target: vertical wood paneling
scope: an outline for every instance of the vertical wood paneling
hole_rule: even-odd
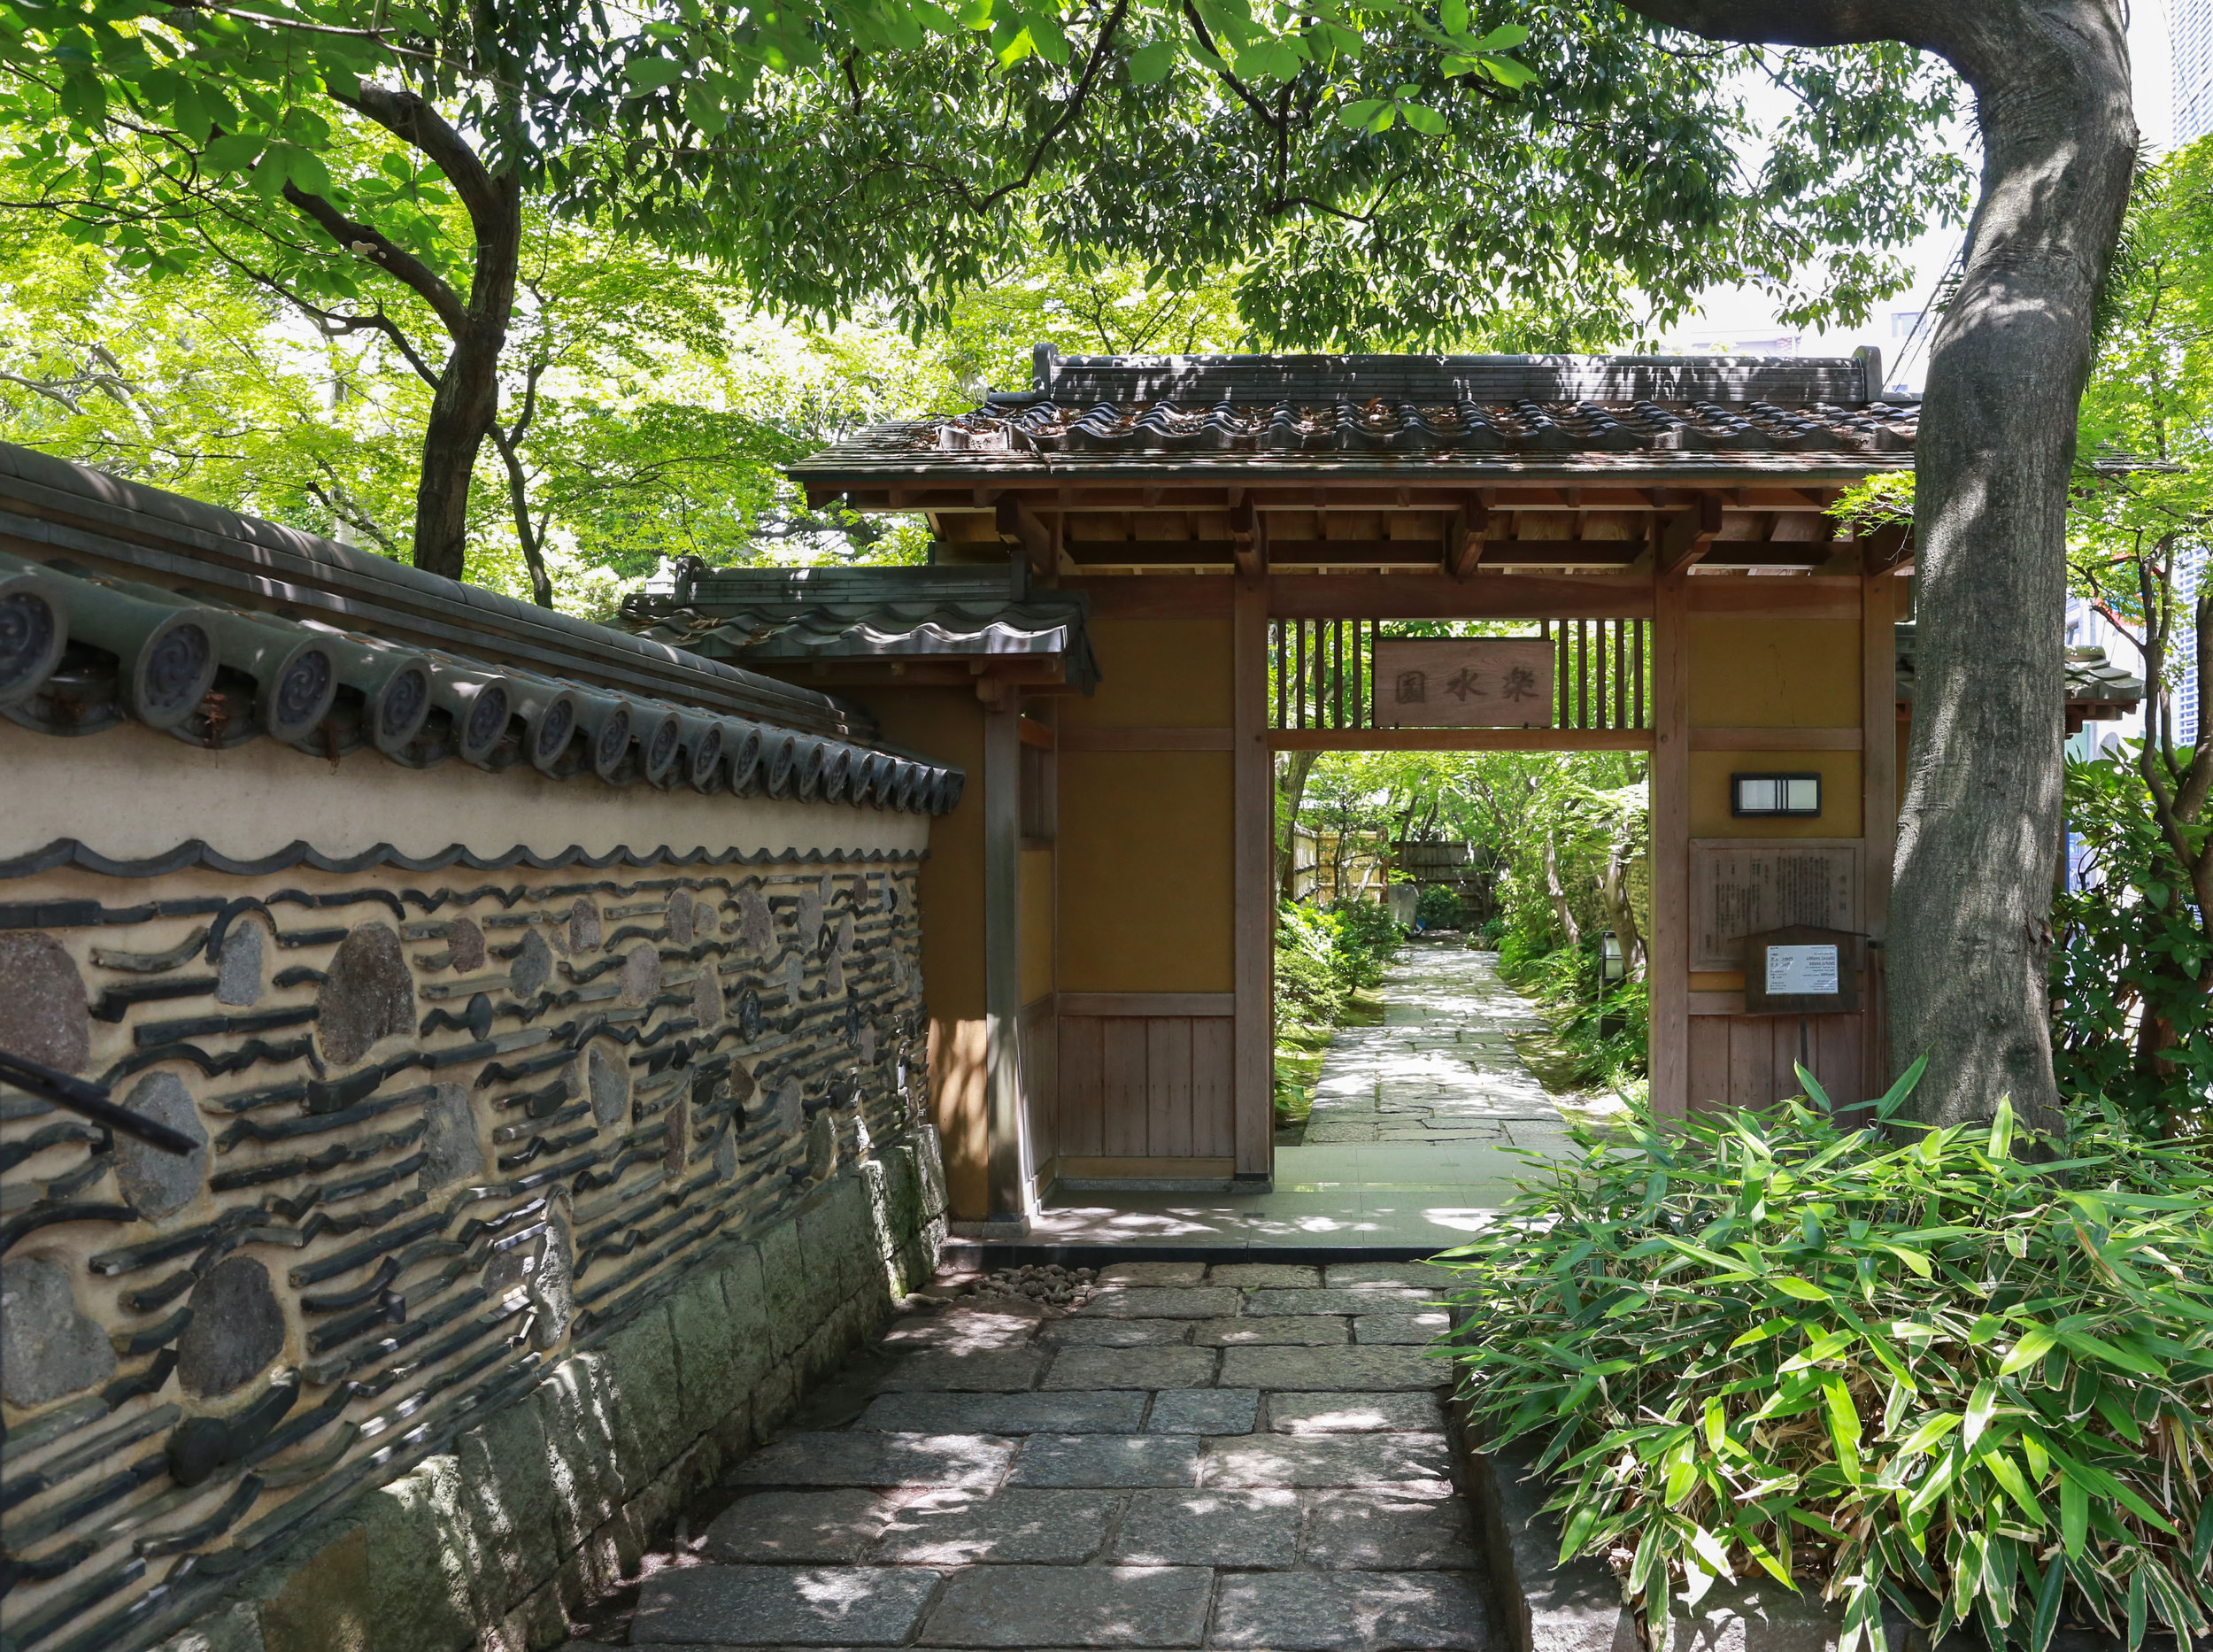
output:
[[[1065,1155],[1095,1157],[1103,1154],[1103,1021],[1095,1017],[1067,1016],[1060,1018],[1060,1151]]]
[[[1148,1153],[1147,1043],[1145,1020],[1132,1017],[1113,1017],[1102,1022],[1101,1097],[1101,1154],[1110,1157],[1145,1156]]]
[[[1060,1131],[1059,1038],[1059,1026],[1052,999],[1049,995],[1024,1007],[1022,1019],[1022,1069],[1034,1175],[1059,1155]]]
[[[1708,1015],[1691,1018],[1689,1027],[1689,1111],[1716,1113],[1726,1110],[1730,1103],[1730,1056],[1731,1017]]]
[[[1191,1151],[1196,1157],[1229,1157],[1236,1151],[1232,1023],[1226,1017],[1207,1017],[1191,1020],[1191,1105],[1192,1123]]]
[[[1148,1151],[1153,1156],[1189,1156],[1192,1136],[1191,1023],[1190,1018],[1149,1018],[1145,1022],[1148,1067],[1147,1078]]]

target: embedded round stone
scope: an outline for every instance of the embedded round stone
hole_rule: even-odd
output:
[[[326,1059],[341,1066],[357,1061],[381,1038],[413,1031],[412,985],[397,934],[382,922],[371,922],[352,929],[337,948],[317,1000],[320,1038]]]
[[[821,1180],[835,1172],[838,1161],[838,1143],[834,1116],[828,1108],[817,1113],[806,1133],[806,1171],[811,1179]]]
[[[587,1088],[596,1122],[603,1127],[613,1124],[621,1118],[629,1101],[628,1082],[623,1061],[596,1043],[588,1049],[585,1059]]]
[[[481,928],[472,920],[463,917],[451,920],[446,927],[446,938],[450,952],[450,964],[452,969],[465,974],[483,969],[487,960],[486,941]]]
[[[534,998],[544,986],[551,973],[552,960],[551,950],[539,932],[534,928],[526,931],[510,973],[511,989],[518,999]]]
[[[762,1019],[759,996],[749,986],[741,992],[736,1014],[739,1030],[743,1038],[749,1043],[758,1039],[761,1031]]]
[[[459,1083],[437,1085],[424,1108],[426,1131],[422,1147],[427,1158],[420,1172],[419,1189],[428,1192],[482,1172],[486,1160],[467,1092]]]
[[[573,1243],[563,1204],[557,1204],[543,1240],[538,1264],[529,1283],[529,1295],[536,1311],[530,1333],[533,1345],[541,1350],[551,1347],[566,1338],[574,1316]]]
[[[692,943],[694,930],[694,903],[691,892],[679,888],[670,894],[667,915],[669,937],[676,945],[688,946]]]
[[[795,917],[796,937],[801,947],[812,950],[821,943],[826,896],[815,890],[810,889],[801,892]]]
[[[0,1264],[0,1393],[18,1407],[35,1407],[102,1385],[114,1375],[117,1358],[107,1333],[77,1305],[67,1269],[62,1260],[30,1254]]]
[[[834,950],[824,958],[823,977],[826,993],[833,997],[842,995],[845,989],[845,977],[843,954]]]
[[[215,1266],[195,1287],[188,1302],[193,1316],[178,1342],[177,1376],[185,1392],[197,1397],[212,1398],[235,1391],[263,1371],[283,1350],[285,1322],[266,1266],[257,1259],[234,1256]]]
[[[795,1007],[802,1001],[804,992],[805,972],[803,959],[796,950],[786,956],[783,970],[785,992],[788,1004]]]
[[[226,936],[220,949],[216,998],[225,1005],[250,1006],[258,1001],[263,988],[264,940],[261,926],[249,920],[235,923]]]
[[[727,1127],[718,1134],[713,1152],[713,1163],[718,1180],[728,1181],[735,1176],[738,1164],[738,1153],[734,1131]]]
[[[785,1079],[775,1092],[775,1104],[780,1125],[787,1135],[796,1135],[803,1129],[805,1122],[803,1094],[799,1083],[795,1079]]]
[[[70,1074],[81,1071],[89,1061],[89,1016],[84,985],[74,961],[57,940],[37,932],[0,933],[0,1049]]]
[[[124,1098],[123,1105],[132,1112],[176,1130],[199,1144],[191,1154],[178,1154],[118,1131],[114,1135],[115,1174],[123,1196],[140,1217],[151,1220],[164,1217],[188,1204],[202,1188],[209,1155],[207,1133],[186,1086],[173,1073],[158,1072],[143,1076]]]
[[[854,949],[856,936],[856,927],[852,913],[849,911],[841,915],[837,926],[836,944],[837,949],[842,953],[849,953]]]
[[[658,993],[660,979],[660,964],[656,951],[649,945],[641,945],[633,948],[625,957],[621,971],[621,1000],[634,1005],[647,1003]]]
[[[725,1013],[723,994],[711,959],[703,961],[692,987],[692,1012],[702,1029],[712,1029],[721,1023]]]
[[[602,943],[602,927],[600,915],[593,903],[580,898],[572,906],[568,927],[568,949],[572,953],[596,951]]]
[[[874,1066],[876,1055],[876,1043],[875,1028],[873,1021],[866,1021],[860,1027],[858,1041],[860,1062],[865,1066]]]

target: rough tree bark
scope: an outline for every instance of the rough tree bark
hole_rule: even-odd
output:
[[[2063,718],[2064,508],[2078,404],[2090,368],[2092,317],[2125,208],[2136,141],[2124,19],[2116,0],[1625,0],[1646,17],[1714,39],[1814,47],[1895,40],[1945,58],[1974,91],[1985,161],[1958,292],[1935,334],[1916,455],[1916,530],[1920,577],[1916,706],[1901,810],[1886,962],[1894,1068],[1925,1052],[1932,1060],[1913,1108],[1925,1121],[1949,1123],[1986,1115],[2005,1093],[2030,1123],[2048,1129],[2057,1119],[2047,995],[2052,867],[2060,850]]]

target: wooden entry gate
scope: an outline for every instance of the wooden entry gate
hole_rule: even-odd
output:
[[[856,614],[842,664],[812,654],[830,627],[794,628],[790,671],[860,697],[889,734],[967,768],[969,801],[935,830],[922,892],[933,1093],[959,1209],[1016,1221],[1052,1180],[1264,1180],[1272,1168],[1273,752],[1284,749],[1649,749],[1653,776],[1652,1073],[1660,1109],[1765,1105],[1790,1089],[1800,1045],[1836,1095],[1858,1100],[1883,1069],[1880,949],[1895,831],[1898,726],[1894,623],[1911,548],[1901,528],[1864,529],[1833,513],[1842,488],[1911,465],[1916,410],[1885,398],[1878,359],[1414,357],[1059,358],[1041,348],[1034,386],[959,415],[878,426],[791,468],[811,506],[926,514],[938,574],[1016,562],[1037,588],[996,606]],[[1517,622],[1555,649],[1554,715],[1538,728],[1374,727],[1361,683],[1377,640],[1438,621]],[[1800,1022],[1747,1013],[1745,937],[1789,924],[1839,930],[1870,943],[1859,1009]],[[1818,792],[1816,807],[1755,819],[1731,807],[1739,773]],[[1064,614],[1053,636],[1035,595],[1084,603],[1081,652]],[[1328,655],[1323,692],[1289,666]],[[883,637],[914,634],[913,658],[884,658]]]

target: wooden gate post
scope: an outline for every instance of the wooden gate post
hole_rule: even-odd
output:
[[[1653,637],[1654,740],[1651,799],[1653,938],[1648,964],[1650,1096],[1655,1110],[1663,1116],[1683,1117],[1690,1106],[1688,992],[1690,903],[1688,850],[1690,810],[1689,646],[1687,575],[1678,570],[1655,578]]]
[[[1234,1118],[1235,1173],[1239,1179],[1272,1177],[1273,1138],[1272,1057],[1272,957],[1275,900],[1272,875],[1273,788],[1272,758],[1268,737],[1268,596],[1265,579],[1238,576],[1233,604],[1233,750]]]
[[[1862,998],[1862,1088],[1870,1097],[1885,1092],[1891,1076],[1884,953],[1896,842],[1898,811],[1895,603],[1899,580],[1886,571],[1862,577],[1862,880],[1863,930],[1870,943],[1867,951],[1867,991]],[[1844,1104],[1864,1099],[1856,1097],[1831,1099]]]
[[[1029,1202],[1020,1039],[1020,696],[1006,688],[983,718],[984,946],[988,1220],[1027,1225]]]

